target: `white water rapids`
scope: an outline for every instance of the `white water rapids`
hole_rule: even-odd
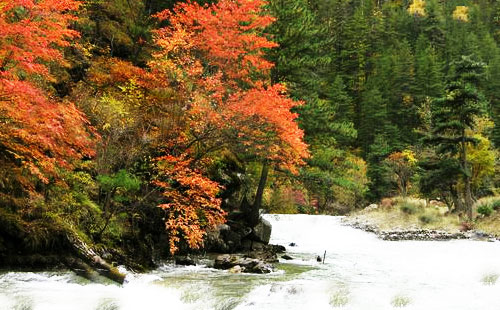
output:
[[[275,273],[267,275],[234,274],[201,266],[191,267],[178,267],[167,265],[149,274],[129,274],[124,285],[90,283],[68,272],[54,272],[32,273],[10,272],[0,273],[0,310],[132,310],[203,309],[315,309],[388,310],[392,309],[427,310],[500,310],[500,258],[500,242],[485,242],[465,240],[441,241],[403,241],[395,242],[378,240],[374,235],[342,225],[340,217],[297,215],[265,215],[273,226],[271,243],[286,245],[289,254],[295,260],[283,262]],[[325,250],[326,254],[326,264],[316,263],[316,255],[323,255]],[[297,243],[296,247],[287,246],[292,242]]]

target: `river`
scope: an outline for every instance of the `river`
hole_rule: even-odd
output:
[[[283,261],[275,272],[267,275],[234,274],[201,266],[183,267],[165,265],[151,273],[143,274],[128,273],[125,285],[120,286],[110,283],[91,283],[69,272],[5,272],[0,274],[0,310],[101,310],[240,309],[315,309],[386,310],[390,309],[449,310],[500,310],[500,304],[500,252],[500,242],[487,242],[464,240],[442,241],[381,241],[371,234],[342,225],[340,217],[302,215],[264,215],[273,224],[272,243],[285,245],[293,260]],[[325,264],[316,262],[316,256],[323,255],[326,250]],[[295,247],[287,246],[293,241]]]

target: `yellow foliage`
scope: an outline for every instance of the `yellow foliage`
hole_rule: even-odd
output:
[[[426,4],[424,0],[414,0],[412,4],[408,7],[408,11],[411,15],[418,16],[426,16],[425,7]]]
[[[414,165],[418,162],[417,161],[415,154],[412,150],[407,149],[403,151],[402,154],[405,159],[409,164]]]
[[[464,22],[468,22],[468,14],[469,8],[466,6],[457,6],[454,11],[453,14],[453,18]]]
[[[344,174],[347,184],[339,185],[333,185],[332,189],[337,203],[350,208],[354,208],[356,204],[365,193],[367,190],[367,185],[369,181],[367,175],[367,164],[363,159],[352,154],[347,154],[344,160]]]
[[[472,135],[478,142],[475,144],[467,144],[468,163],[469,162],[472,175],[472,184],[474,188],[478,188],[485,179],[485,178],[493,176],[495,173],[495,167],[496,153],[491,142],[483,133],[485,132],[493,126],[493,122],[486,118],[480,118],[476,120],[476,130],[473,132],[468,129],[468,135]]]

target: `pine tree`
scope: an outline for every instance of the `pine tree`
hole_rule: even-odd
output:
[[[418,125],[417,109],[416,108],[414,94],[414,70],[413,57],[409,43],[407,41],[403,41],[395,47],[393,59],[394,66],[393,68],[388,109],[388,116],[393,124],[397,126],[400,132],[400,138],[402,143],[410,143],[414,142],[414,135],[413,131]]]
[[[500,148],[500,92],[499,94],[500,86],[500,51],[497,49],[492,58],[487,69],[486,88],[485,92],[490,103],[490,115],[494,122],[494,127],[491,135],[491,139],[494,144],[496,148]]]
[[[376,86],[370,86],[363,95],[361,105],[361,116],[362,120],[361,125],[358,129],[358,142],[362,149],[366,157],[370,150],[370,146],[374,141],[376,135],[385,134],[388,124],[387,105],[387,101]]]
[[[283,82],[287,84],[292,96],[299,99],[309,101],[322,96],[323,90],[326,85],[324,70],[329,66],[331,60],[327,52],[330,40],[326,34],[326,28],[319,24],[315,15],[308,6],[308,2],[304,0],[270,0],[269,5],[269,10],[276,20],[268,29],[269,33],[273,35],[273,41],[278,43],[279,47],[269,52],[270,59],[276,64],[272,71],[272,77],[273,83]]]
[[[441,71],[441,65],[435,52],[435,48],[433,48],[428,40],[424,35],[420,35],[416,43],[415,60],[415,83],[414,87],[416,99],[419,104],[428,98],[436,98],[442,93],[443,89],[442,81],[443,77]]]
[[[446,94],[434,102],[432,135],[428,141],[437,145],[437,154],[446,160],[452,159],[457,157],[464,186],[463,193],[465,210],[469,219],[472,219],[472,211],[471,174],[467,154],[467,144],[475,142],[475,139],[467,134],[466,129],[474,129],[475,123],[475,118],[483,114],[485,101],[483,95],[478,91],[478,86],[485,64],[474,60],[469,56],[462,56],[459,60],[454,63],[455,72],[450,81],[446,87]]]
[[[437,0],[427,0],[425,9],[426,13],[426,16],[423,22],[423,31],[426,36],[433,47],[439,50],[443,50],[445,43],[445,32],[443,28],[444,20],[442,14],[441,9]]]

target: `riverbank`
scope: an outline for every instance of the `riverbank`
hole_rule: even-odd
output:
[[[406,199],[396,198],[386,198],[379,204],[373,204],[362,210],[350,214],[343,219],[343,224],[359,229],[376,234],[380,239],[393,241],[406,240],[436,240],[469,239],[491,241],[500,240],[500,213],[494,210],[486,216],[478,213],[473,221],[466,221],[457,214],[450,213],[445,205],[436,201],[428,203],[424,200],[410,198]],[[476,209],[484,203],[483,201],[478,201]]]

